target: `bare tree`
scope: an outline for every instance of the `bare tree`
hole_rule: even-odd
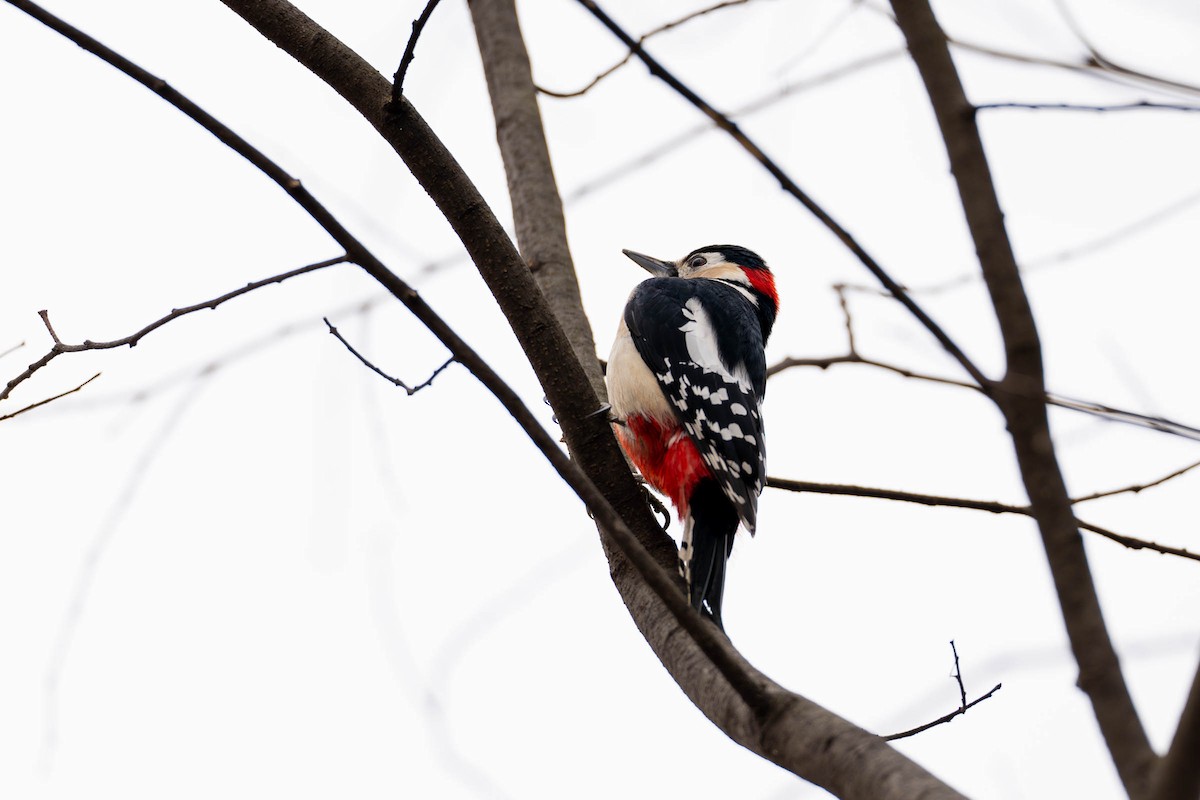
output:
[[[932,723],[888,737],[871,732],[772,680],[749,661],[721,632],[690,609],[673,570],[675,550],[610,434],[601,368],[567,239],[567,219],[551,163],[530,61],[512,0],[471,0],[469,6],[488,87],[513,215],[515,243],[468,176],[402,90],[419,80],[420,34],[438,3],[430,2],[415,25],[392,83],[356,52],[287,0],[222,0],[260,35],[295,59],[352,106],[396,153],[450,223],[520,344],[561,429],[565,452],[519,396],[422,296],[282,166],[154,74],[27,0],[7,1],[157,93],[274,181],[334,240],[343,254],[256,281],[221,295],[174,310],[125,337],[74,344],[62,340],[43,310],[49,350],[12,378],[0,395],[1,402],[62,354],[135,345],[162,326],[258,289],[343,263],[359,267],[430,330],[449,352],[449,360],[425,379],[393,378],[326,319],[329,329],[361,362],[410,394],[428,387],[449,364],[461,364],[500,401],[595,519],[614,584],[640,633],[692,703],[734,742],[842,798],[957,798],[959,793],[888,743],[950,721],[996,691],[969,702],[956,649],[954,674],[962,699],[957,709]],[[791,491],[859,496],[1028,516],[1038,528],[1082,688],[1127,795],[1136,800],[1200,796],[1200,768],[1194,756],[1200,721],[1200,678],[1194,683],[1167,753],[1155,754],[1132,697],[1104,617],[1083,537],[1090,532],[1131,547],[1194,561],[1193,550],[1116,532],[1080,519],[1076,506],[1106,496],[1135,493],[1184,475],[1196,464],[1136,485],[1074,497],[1069,493],[1050,428],[1049,407],[1071,409],[1191,439],[1200,433],[1181,422],[1057,395],[1048,389],[1039,331],[1009,235],[977,122],[980,111],[1039,104],[972,104],[950,53],[955,40],[945,34],[926,0],[894,0],[891,10],[932,105],[1002,344],[1004,365],[995,378],[927,309],[923,293],[906,286],[744,129],[648,52],[648,39],[692,19],[745,3],[718,3],[636,38],[592,0],[578,4],[627,51],[621,64],[637,60],[722,132],[840,243],[946,354],[959,376],[935,375],[860,354],[846,286],[837,287],[849,348],[844,356],[789,358],[773,366],[772,373],[845,364],[898,373],[915,381],[968,389],[992,403],[1003,419],[1028,503],[1018,504],[778,478],[771,485]],[[1156,86],[1164,81],[1106,59],[1088,44],[1090,56],[1083,63],[1041,66],[1091,71]],[[83,389],[87,383],[5,413],[6,420]],[[1144,102],[1118,108],[1191,111],[1191,104]],[[557,94],[578,96],[598,86],[620,63],[577,91]]]

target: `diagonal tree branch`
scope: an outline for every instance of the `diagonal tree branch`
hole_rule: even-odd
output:
[[[590,325],[583,312],[581,296],[567,239],[562,203],[555,181],[529,61],[513,0],[470,0],[470,8],[493,109],[497,139],[506,172],[518,247],[568,339],[598,399],[606,400],[606,390]]]
[[[1197,755],[1200,751],[1200,667],[1198,667],[1169,750],[1163,758],[1157,771],[1149,797],[1153,800],[1195,800],[1200,794],[1200,759]]]
[[[892,0],[893,11],[927,91],[943,137],[967,221],[1004,342],[1007,370],[994,396],[1006,420],[1032,510],[1040,529],[1070,642],[1080,672],[1078,684],[1090,698],[1099,726],[1127,792],[1134,798],[1145,797],[1156,759],[1132,700],[1103,617],[1081,537],[1051,439],[1045,403],[1040,399],[1045,390],[1041,347],[1034,319],[1013,254],[974,115],[949,52],[947,40],[926,0]]]
[[[1096,492],[1072,499],[1072,503],[1080,503],[1127,493],[1139,493],[1147,489],[1159,486],[1185,474],[1200,466],[1199,460],[1146,483],[1135,484],[1109,490]]]

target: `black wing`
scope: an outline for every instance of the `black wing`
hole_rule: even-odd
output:
[[[757,499],[763,487],[765,464],[761,399],[765,391],[766,368],[761,326],[754,305],[741,291],[721,282],[702,279],[653,278],[638,285],[626,306],[625,319],[638,352],[657,379],[674,412],[736,510],[747,530],[754,533]]]

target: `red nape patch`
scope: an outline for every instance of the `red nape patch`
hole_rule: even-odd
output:
[[[779,300],[775,284],[774,276],[769,270],[755,269],[743,269],[743,271],[754,288],[771,298],[777,309],[779,305]]]
[[[615,426],[618,439],[625,451],[646,480],[658,491],[670,498],[681,519],[686,512],[692,491],[698,482],[711,474],[694,444],[677,423],[664,425],[655,420],[640,416],[635,416],[626,420],[625,426]]]

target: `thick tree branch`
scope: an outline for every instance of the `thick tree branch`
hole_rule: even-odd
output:
[[[597,397],[604,401],[606,392],[590,324],[583,312],[579,287],[567,241],[565,219],[552,168],[528,58],[513,0],[470,0],[470,8],[493,109],[497,138],[506,172],[518,247],[570,343]]]
[[[926,0],[892,0],[893,11],[927,91],[943,136],[967,221],[1004,342],[1007,370],[994,396],[1007,421],[1024,484],[1041,533],[1072,649],[1080,671],[1078,683],[1091,700],[1096,718],[1127,792],[1134,798],[1145,797],[1156,758],[1131,699],[1113,644],[1108,634],[1079,531],[1050,436],[1045,404],[1040,398],[1045,391],[1041,348],[1033,316],[1014,258],[972,108],[950,55],[946,38]]]
[[[1196,800],[1200,795],[1200,727],[1200,667],[1198,667],[1181,715],[1170,749],[1159,765],[1149,797],[1153,800]]]

